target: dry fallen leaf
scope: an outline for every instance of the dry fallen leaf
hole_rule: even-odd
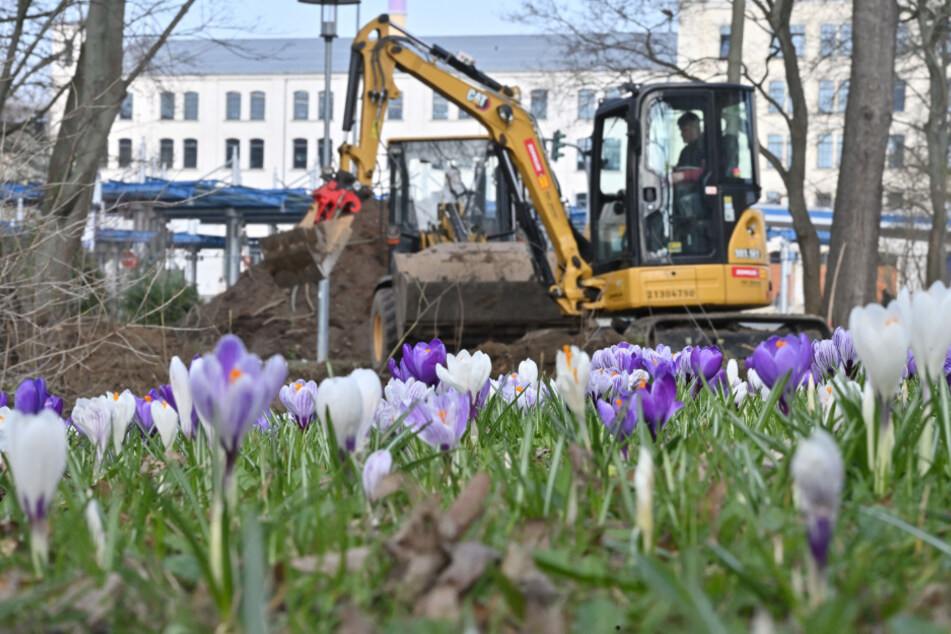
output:
[[[483,472],[474,476],[449,509],[443,516],[439,524],[439,533],[442,538],[453,541],[457,540],[480,515],[484,509],[483,502],[489,491],[490,481],[489,475]]]
[[[339,571],[343,559],[345,573],[351,574],[362,570],[370,554],[370,549],[364,546],[348,549],[343,558],[339,552],[328,552],[321,556],[305,556],[296,558],[291,561],[291,567],[300,572],[311,573],[318,571],[324,574],[333,575]]]
[[[352,604],[347,604],[339,609],[341,620],[340,626],[337,630],[338,634],[373,634],[379,630],[366,614],[358,607]]]

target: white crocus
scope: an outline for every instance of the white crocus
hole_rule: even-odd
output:
[[[363,487],[368,500],[372,502],[377,499],[378,489],[383,477],[391,472],[393,461],[391,453],[387,449],[383,449],[374,452],[369,455],[365,464],[362,476]]]
[[[108,396],[102,396],[91,399],[78,398],[72,412],[72,420],[74,425],[83,432],[86,437],[96,448],[95,470],[99,470],[106,448],[113,433],[112,418],[112,406]]]
[[[726,371],[727,381],[737,409],[741,408],[748,395],[748,384],[739,377],[737,360],[731,359],[727,362]]]
[[[136,403],[135,398],[128,389],[121,393],[106,393],[111,406],[111,422],[113,431],[112,435],[115,454],[118,456],[121,450],[127,434],[129,425],[131,422],[135,413],[135,407]]]
[[[363,396],[359,383],[353,377],[347,377],[332,377],[323,380],[319,386],[316,398],[316,413],[325,430],[329,429],[328,424],[332,425],[339,448],[352,452],[356,447],[357,438],[363,419]]]
[[[369,369],[356,369],[349,375],[358,385],[362,398],[362,417],[356,434],[356,449],[362,449],[362,444],[366,439],[373,422],[382,398],[383,390],[382,384],[377,373]]]
[[[948,349],[951,345],[951,321],[947,318],[951,311],[951,292],[942,282],[936,281],[926,290],[918,290],[911,298],[908,289],[903,287],[894,303],[894,308],[899,312],[909,334],[910,346],[915,359],[917,371],[930,381],[943,377],[943,367]],[[923,380],[926,395],[930,394],[930,385]]]
[[[106,541],[99,504],[95,499],[90,499],[86,506],[84,515],[90,535],[92,541],[95,549],[96,559],[101,569],[105,569],[106,565],[105,559],[106,545]]]
[[[194,437],[193,421],[192,416],[193,400],[190,387],[188,370],[178,356],[174,356],[171,361],[169,369],[170,385],[179,414],[179,421],[182,432],[189,439]]]
[[[759,393],[764,401],[768,400],[771,392],[770,388],[765,385],[754,368],[751,367],[747,369],[747,374],[750,388]]]
[[[585,403],[587,386],[590,375],[590,356],[576,346],[566,346],[556,354],[556,386],[567,407],[575,416],[579,423],[583,426],[585,419]]]
[[[905,324],[897,303],[893,301],[888,308],[874,303],[852,309],[849,319],[849,326],[852,336],[854,347],[876,393],[883,404],[895,395],[899,387],[907,358],[907,352],[909,348],[909,324]]]
[[[653,545],[652,539],[653,523],[653,507],[654,467],[652,457],[649,451],[643,445],[639,451],[638,461],[634,473],[634,482],[636,501],[636,524],[641,533],[644,552],[651,552]]]
[[[179,427],[179,417],[177,412],[164,400],[160,401],[156,400],[150,404],[150,409],[153,422],[163,442],[165,450],[168,451],[173,446]]]
[[[526,359],[519,363],[517,372],[519,383],[525,385],[533,385],[537,383],[538,379],[538,365],[531,359]]]
[[[470,403],[474,403],[488,380],[491,370],[491,358],[480,350],[471,355],[467,350],[463,349],[456,355],[448,354],[445,366],[439,363],[436,367],[437,377],[444,383],[461,393],[470,395]]]
[[[16,411],[10,412],[7,426],[8,440],[7,463],[16,487],[18,501],[31,524],[31,546],[34,568],[39,574],[48,560],[48,527],[47,516],[66,466],[67,444],[66,429],[58,415],[52,410],[44,409],[36,415],[23,414]]]
[[[833,438],[824,430],[816,428],[810,437],[801,441],[792,458],[791,471],[794,487],[794,500],[804,519],[811,554],[810,579],[810,593],[814,601],[821,600],[824,590],[824,574],[828,552],[836,522],[844,483],[845,472],[841,453]]]

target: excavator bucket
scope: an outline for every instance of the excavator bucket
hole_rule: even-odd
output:
[[[280,287],[290,287],[300,284],[317,281],[328,277],[346,245],[352,233],[353,214],[348,214],[320,222],[308,227],[299,227],[263,238],[260,242],[264,266]]]

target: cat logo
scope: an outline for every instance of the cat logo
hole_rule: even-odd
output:
[[[467,94],[467,100],[475,104],[478,109],[483,110],[488,110],[490,103],[490,101],[488,96],[475,89],[470,89]]]

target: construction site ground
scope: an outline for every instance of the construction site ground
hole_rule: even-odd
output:
[[[290,379],[301,377],[321,381],[331,370],[335,375],[370,365],[370,312],[373,288],[380,277],[387,274],[386,257],[381,239],[381,216],[386,204],[371,200],[356,217],[351,239],[331,274],[331,299],[329,319],[329,364],[317,364],[317,282],[290,289],[279,288],[260,264],[243,272],[235,285],[191,312],[181,323],[165,328],[132,325],[98,330],[93,334],[79,333],[71,343],[77,351],[62,374],[50,380],[51,392],[65,396],[70,409],[74,398],[127,388],[140,395],[167,381],[170,357],[177,354],[187,362],[192,356],[209,351],[222,334],[233,333],[240,336],[250,350],[263,358],[279,353],[289,361]],[[522,359],[531,358],[550,374],[553,370],[556,351],[566,344],[574,344],[591,351],[622,340],[611,328],[594,331],[537,330],[513,342],[483,341],[476,346],[493,359],[493,377],[513,370]],[[17,377],[7,377],[6,391],[13,391]],[[446,343],[451,353],[455,351],[450,341]],[[385,379],[385,368],[378,368]]]

